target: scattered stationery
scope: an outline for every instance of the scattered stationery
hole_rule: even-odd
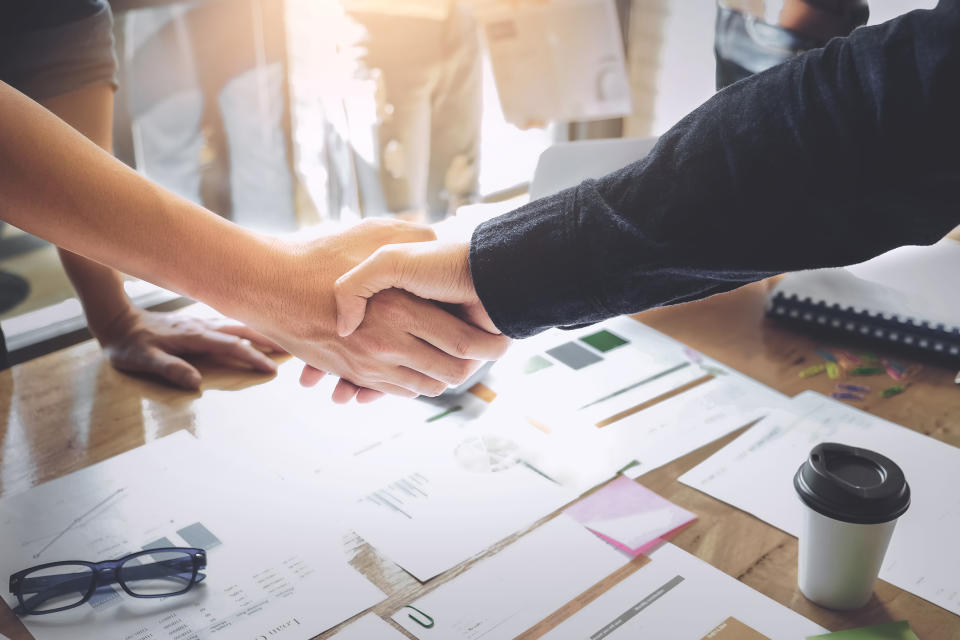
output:
[[[793,535],[798,535],[801,522],[801,509],[793,487],[793,476],[814,445],[826,441],[867,448],[887,456],[902,468],[911,489],[912,503],[906,514],[899,520],[880,572],[882,579],[960,615],[960,593],[955,577],[960,574],[960,556],[956,552],[955,534],[960,528],[960,501],[954,489],[960,484],[960,449],[811,392],[804,392],[792,401],[792,412],[774,412],[714,455],[681,477],[680,481],[752,514]]]
[[[806,640],[918,640],[907,621],[901,621],[881,625],[841,631],[813,636],[809,636]]]
[[[376,615],[371,613],[363,616],[331,637],[331,640],[405,640],[406,636],[402,634]]]
[[[101,587],[86,604],[55,614],[23,617],[23,622],[37,640],[72,640],[79,637],[118,640],[151,636],[156,639],[257,637],[268,632],[277,639],[305,640],[353,616],[383,599],[385,595],[346,563],[335,515],[290,484],[279,484],[270,476],[256,472],[256,461],[214,451],[183,431],[0,501],[0,576],[48,562],[74,560],[96,561],[120,557],[142,549],[179,546],[203,548],[208,556],[205,580],[185,594],[166,600],[122,597],[118,586]],[[17,605],[5,591],[3,597],[11,607]]]
[[[670,502],[631,479],[619,476],[609,484],[567,508],[564,513],[586,527],[602,539],[633,556],[647,551],[672,533],[696,519],[694,514]]]
[[[667,542],[651,554],[651,561],[569,616],[540,625],[534,632],[520,636],[525,640],[564,640],[572,638],[589,638],[593,640],[631,640],[635,638],[680,638],[722,640],[792,640],[824,631],[820,626]]]
[[[443,584],[411,604],[413,609],[401,609],[392,619],[418,639],[511,640],[624,565],[625,557],[562,513],[549,522],[526,534],[496,554],[479,562],[468,571]],[[431,629],[417,622],[424,615],[434,620]]]

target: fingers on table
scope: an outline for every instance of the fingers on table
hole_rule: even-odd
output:
[[[273,374],[276,370],[276,364],[267,356],[257,349],[246,339],[219,331],[206,330],[198,333],[176,336],[168,341],[172,348],[194,354],[210,355],[225,362],[231,361],[246,364],[258,371]]]
[[[189,390],[199,389],[202,377],[199,371],[186,361],[155,346],[148,346],[137,352],[128,351],[111,356],[112,363],[119,370],[131,373],[142,373],[158,376],[179,387]]]

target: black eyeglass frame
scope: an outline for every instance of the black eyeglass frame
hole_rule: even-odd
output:
[[[129,595],[136,598],[163,598],[184,594],[207,576],[199,572],[206,568],[206,551],[198,548],[178,547],[163,547],[140,551],[116,559],[93,563],[85,561],[58,561],[35,566],[16,572],[10,576],[9,590],[17,598],[19,605],[13,612],[19,615],[42,615],[59,612],[77,607],[89,601],[99,587],[117,584]],[[86,566],[91,570],[90,585],[81,600],[66,606],[43,611],[28,610],[22,591],[23,580],[35,571],[61,566]],[[188,554],[192,561],[192,575],[187,585],[180,591],[156,594],[138,594],[131,590],[121,576],[121,567],[131,560],[139,557],[159,554],[163,552]]]

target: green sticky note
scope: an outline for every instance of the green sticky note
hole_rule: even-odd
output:
[[[543,357],[538,355],[535,355],[526,361],[523,367],[523,374],[530,374],[545,368],[552,366],[552,362]]]
[[[906,621],[901,621],[881,625],[841,631],[808,637],[806,640],[919,640]]]
[[[621,346],[628,344],[628,341],[606,330],[602,330],[598,332],[581,338],[581,340],[601,352],[605,353]]]

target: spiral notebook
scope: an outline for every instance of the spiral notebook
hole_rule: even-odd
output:
[[[947,238],[931,246],[909,246],[896,249],[863,263],[843,268],[814,270],[790,273],[777,284],[768,301],[767,316],[841,337],[854,337],[892,345],[920,356],[931,356],[960,362],[960,242]]]

